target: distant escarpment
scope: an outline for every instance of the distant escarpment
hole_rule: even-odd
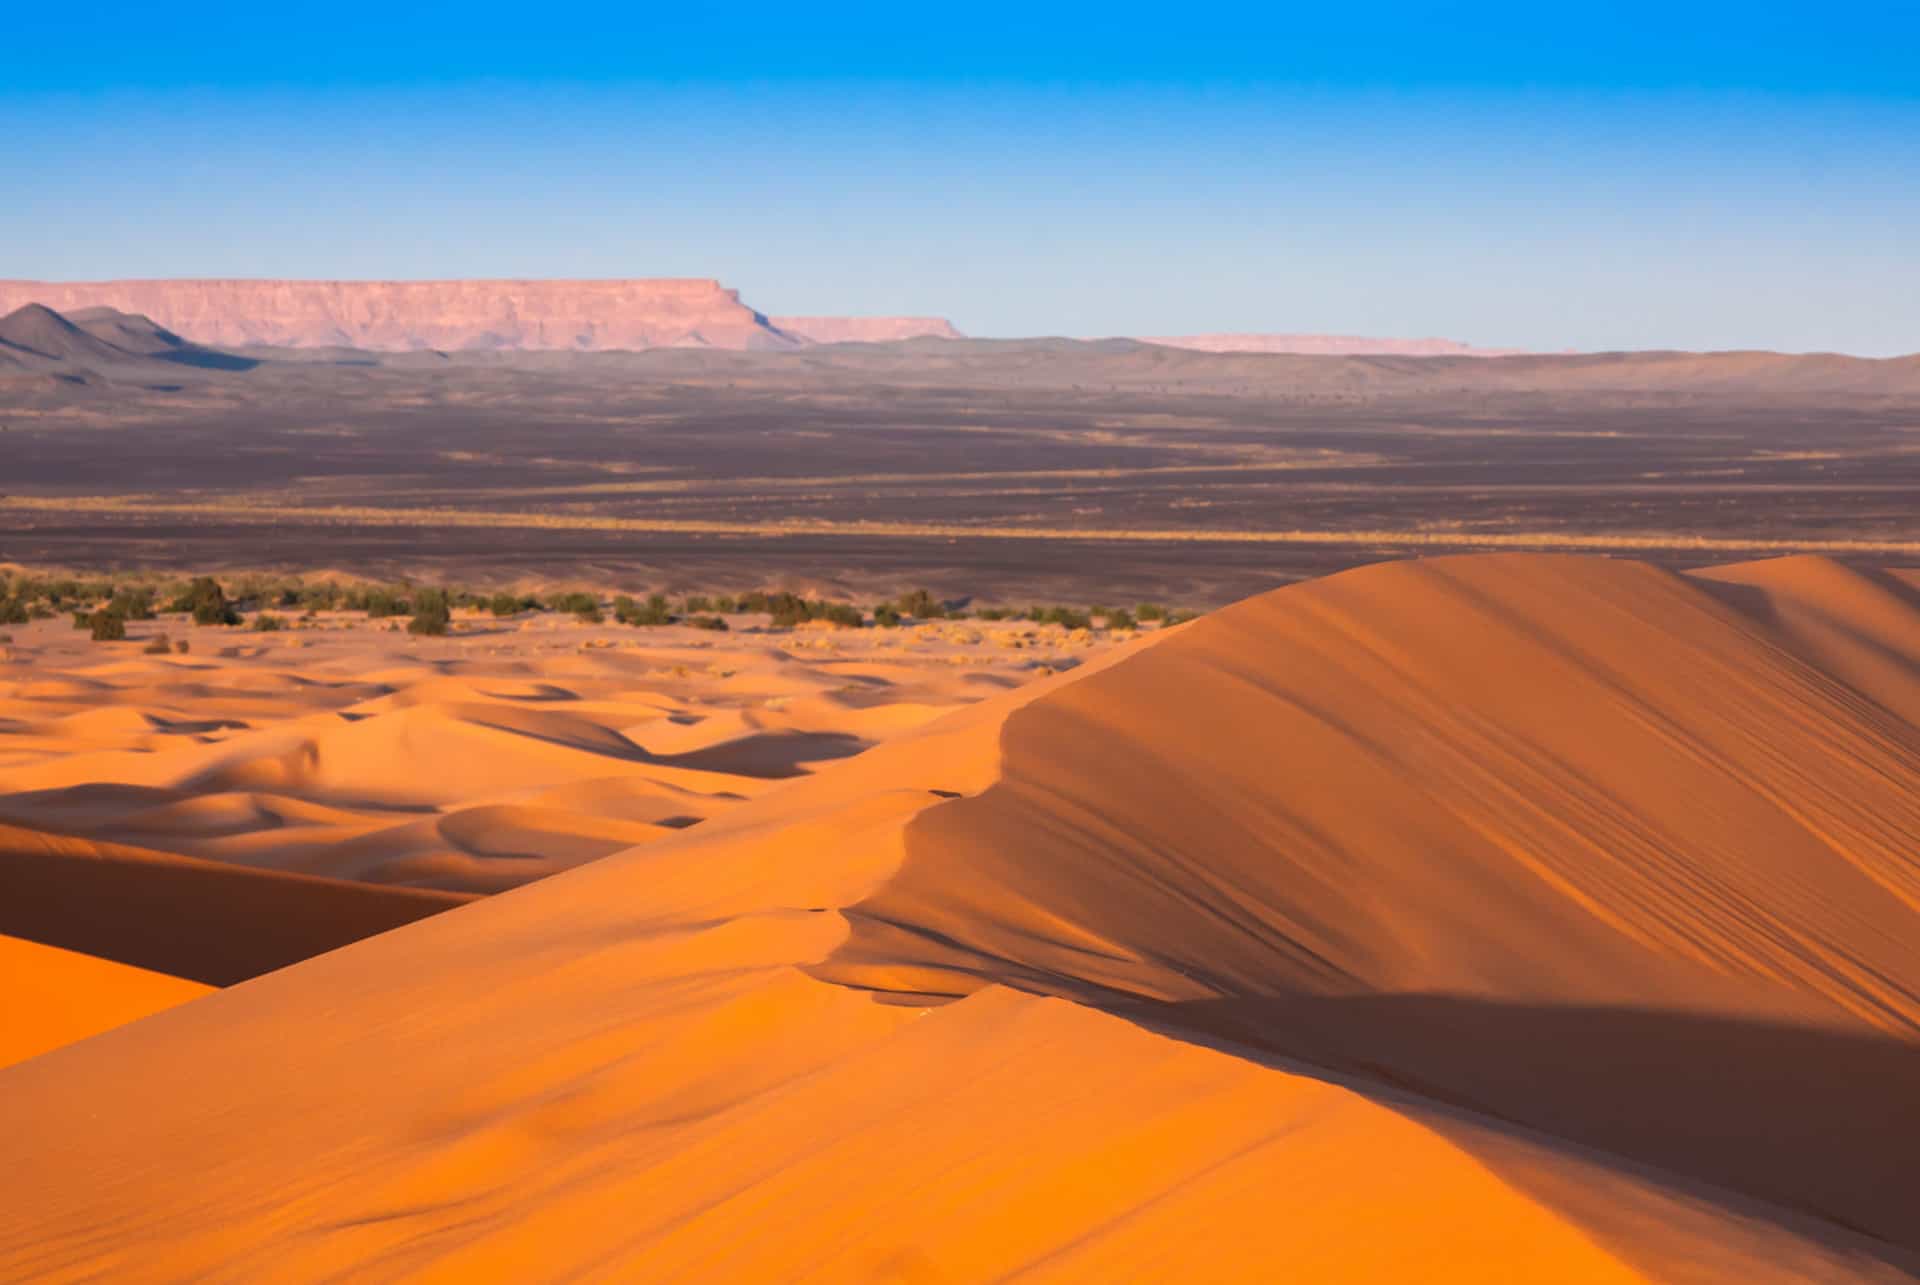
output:
[[[34,302],[63,313],[90,308],[109,308],[140,315],[194,343],[223,347],[340,347],[388,351],[559,350],[590,351],[689,348],[776,350],[852,340],[875,341],[958,332],[939,319],[809,317],[773,321],[742,302],[738,292],[710,279],[360,281],[235,280],[0,281],[0,314]]]

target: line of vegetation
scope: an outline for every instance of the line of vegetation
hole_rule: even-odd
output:
[[[100,642],[126,640],[128,623],[184,616],[197,627],[246,627],[261,633],[285,631],[328,614],[360,614],[371,620],[406,620],[407,631],[418,636],[444,636],[453,629],[458,612],[502,622],[542,615],[566,615],[586,624],[615,623],[636,628],[682,625],[711,632],[731,629],[729,617],[765,616],[768,627],[892,628],[938,621],[1018,621],[1075,630],[1131,631],[1144,623],[1175,624],[1192,616],[1147,603],[1133,609],[1040,604],[1022,609],[938,598],[926,588],[913,589],[872,605],[778,590],[732,595],[688,595],[676,603],[657,591],[642,598],[622,593],[609,598],[579,589],[538,595],[447,586],[306,581],[297,577],[246,575],[223,580],[207,575],[171,580],[0,574],[0,625],[25,624],[69,612],[76,627]],[[167,649],[163,633],[147,648],[153,655]]]

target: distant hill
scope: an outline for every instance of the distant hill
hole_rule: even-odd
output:
[[[170,368],[186,366],[208,369],[244,370],[257,362],[190,343],[143,316],[123,313],[107,308],[84,309],[67,316],[39,303],[29,303],[0,318],[0,370],[67,373],[83,370],[118,371],[139,368]]]
[[[1161,346],[1218,353],[1255,353],[1309,355],[1387,355],[1433,357],[1443,356],[1488,357],[1520,355],[1527,350],[1477,347],[1463,342],[1443,338],[1401,339],[1322,334],[1215,333],[1180,336],[1140,337],[1142,342]]]
[[[893,342],[918,338],[960,339],[965,337],[946,319],[935,317],[845,317],[823,316],[774,316],[769,319],[776,328],[799,339],[818,344]]]
[[[34,302],[0,317],[0,348],[19,365],[32,369],[43,368],[49,364],[68,364],[94,366],[112,366],[139,359],[139,355],[96,336],[50,308]]]

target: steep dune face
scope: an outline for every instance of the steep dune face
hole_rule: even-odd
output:
[[[1733,607],[1698,582],[1636,563],[1520,556],[1376,567],[1266,596],[1221,613],[1190,633],[1008,717],[999,782],[916,822],[903,871],[852,914],[853,938],[818,975],[915,999],[1005,981],[1408,1085],[1439,1098],[1804,1208],[1920,1249],[1898,1175],[1920,1134],[1909,1083],[1920,1070],[1920,729],[1901,714],[1920,689],[1920,609],[1885,596],[1847,619],[1879,666],[1854,686],[1828,645]],[[1732,579],[1765,585],[1787,619],[1856,605],[1845,570],[1816,562],[1734,569]]]
[[[1893,1280],[1920,1267],[1902,1175],[1920,1137],[1912,1102],[1920,944],[1912,836],[1920,831],[1920,733],[1900,712],[1894,662],[1848,677],[1811,640],[1726,587],[1630,563],[1539,556],[1388,565],[1279,591],[1057,678],[970,708],[673,836],[321,957],[9,1069],[0,1078],[0,1275],[566,1275],[751,1279],[1638,1279]],[[1732,569],[1775,601],[1836,618],[1876,656],[1920,661],[1920,614],[1854,608],[1823,566]]]
[[[149,280],[72,283],[0,281],[0,312],[32,301],[62,312],[102,306],[140,314],[197,343],[227,347],[258,345],[301,347],[341,345],[368,349],[638,349],[681,346],[745,349],[791,347],[796,344],[716,281],[697,279],[635,279],[586,281],[492,280],[424,281]]]

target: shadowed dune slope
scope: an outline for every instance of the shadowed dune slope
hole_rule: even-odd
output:
[[[964,710],[681,833],[307,961],[0,1073],[0,1274],[10,1278],[399,1275],[687,1279],[1810,1280],[1900,1279],[1920,1265],[1901,1175],[1920,1138],[1912,1101],[1920,946],[1915,920],[1920,732],[1899,712],[1893,661],[1856,682],[1824,665],[1821,644],[1712,582],[1596,559],[1508,556],[1387,565],[1279,591],[1058,677]],[[1737,568],[1781,603],[1827,605],[1825,566]],[[1841,613],[1880,656],[1916,658],[1920,617]]]
[[[0,823],[0,932],[212,985],[228,985],[465,903],[468,895],[409,888],[388,888],[230,865]]]
[[[202,984],[0,934],[0,1048],[0,1066],[9,1065],[208,993],[210,988]]]

